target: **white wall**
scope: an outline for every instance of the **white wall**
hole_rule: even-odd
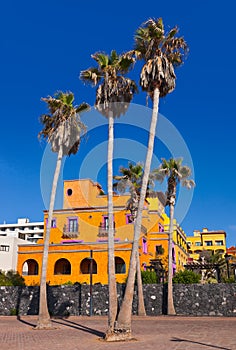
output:
[[[12,270],[16,271],[17,263],[17,258],[18,244],[25,244],[25,240],[22,240],[16,237],[7,236],[5,237],[0,237],[0,270],[5,271]],[[5,252],[5,248],[6,246],[7,250]]]

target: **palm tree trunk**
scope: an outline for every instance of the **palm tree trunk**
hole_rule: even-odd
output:
[[[140,260],[139,256],[139,252],[137,252],[137,262],[136,266],[137,272],[136,270],[137,275],[137,279],[138,297],[138,316],[146,316],[145,306],[144,302],[143,291],[142,279],[141,274]]]
[[[142,216],[143,207],[149,178],[152,157],[153,151],[157,120],[158,120],[158,115],[159,95],[160,93],[158,88],[155,88],[154,92],[152,116],[149,134],[149,138],[148,147],[147,151],[143,178],[139,204],[138,208],[137,217],[135,221],[134,230],[134,238],[131,255],[130,262],[128,277],[126,285],[125,294],[117,320],[116,328],[117,332],[122,333],[123,337],[131,338],[131,328],[132,306],[134,289],[134,285],[136,268],[137,254],[140,235],[141,230]]]
[[[168,292],[167,307],[167,311],[168,315],[176,315],[173,299],[173,285],[172,281],[173,275],[173,263],[172,265],[173,259],[172,250],[173,234],[173,230],[174,210],[174,199],[172,200],[171,198],[169,206],[170,212],[170,218],[169,233],[169,237],[168,256]]]
[[[108,221],[109,225],[108,228],[108,271],[109,293],[109,304],[108,325],[108,329],[106,335],[106,340],[113,333],[114,329],[115,320],[117,315],[117,294],[115,274],[115,269],[114,246],[114,240],[113,207],[113,157],[114,135],[114,123],[113,112],[109,110],[109,115],[108,120],[109,124],[108,141],[108,162],[107,166],[108,188]]]
[[[62,160],[63,155],[62,146],[61,146],[58,153],[57,160],[52,186],[48,216],[48,220],[47,224],[46,233],[44,239],[44,243],[42,263],[40,283],[39,309],[39,315],[37,324],[36,329],[46,329],[53,328],[48,310],[47,299],[47,287],[46,283],[47,271],[48,260],[49,244],[51,224],[53,218],[53,214],[56,192],[61,166]]]

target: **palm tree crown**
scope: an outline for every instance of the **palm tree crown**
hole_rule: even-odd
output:
[[[147,92],[152,99],[153,97],[153,93],[156,87],[160,90],[160,97],[162,97],[174,90],[176,77],[175,75],[174,68],[182,64],[184,57],[188,50],[188,47],[183,37],[175,37],[178,32],[178,27],[175,27],[165,34],[164,25],[161,17],[157,19],[150,19],[138,28],[135,35],[135,50],[137,57],[144,59],[145,63],[142,69],[140,77],[140,84],[143,90]]]
[[[127,202],[126,209],[130,211],[132,220],[134,221],[135,220],[138,208],[138,205],[140,197],[140,193],[142,184],[143,172],[143,164],[140,163],[134,164],[131,162],[128,163],[128,168],[126,168],[122,166],[120,167],[119,172],[123,175],[119,176],[114,176],[114,179],[118,181],[112,186],[120,193],[125,193],[127,189],[130,193],[130,197],[128,201]]]
[[[47,103],[50,114],[45,114],[41,115],[40,120],[43,125],[43,130],[39,133],[39,137],[47,139],[51,144],[52,152],[58,152],[61,145],[63,150],[63,155],[67,155],[76,154],[78,150],[80,143],[80,136],[83,131],[85,131],[85,125],[80,121],[79,113],[80,113],[89,109],[89,105],[87,103],[83,103],[78,106],[73,106],[74,99],[74,95],[72,92],[68,92],[64,93],[60,91],[60,92],[55,93],[54,97],[50,96],[41,99]]]
[[[168,160],[162,158],[162,162],[158,169],[153,170],[152,175],[157,181],[163,182],[166,177],[168,178],[168,186],[166,194],[167,199],[165,204],[168,205],[173,201],[175,202],[171,204],[175,204],[176,190],[178,183],[181,183],[181,185],[189,189],[195,186],[194,180],[188,179],[191,174],[191,169],[187,166],[182,166],[182,159],[176,159],[172,158]]]
[[[101,113],[107,117],[109,110],[112,110],[114,117],[118,117],[126,112],[129,104],[133,97],[133,94],[137,91],[137,87],[134,81],[122,75],[129,72],[135,61],[134,57],[129,53],[118,55],[114,49],[109,56],[105,53],[97,52],[91,56],[97,63],[98,66],[89,68],[81,72],[80,77],[84,82],[88,82],[96,86],[100,82],[102,83],[97,87],[95,106]]]

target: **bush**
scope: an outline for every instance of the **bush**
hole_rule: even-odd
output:
[[[199,283],[201,279],[201,275],[194,272],[190,270],[183,270],[185,271],[181,271],[177,272],[173,278],[173,283],[186,284],[188,284]]]
[[[5,273],[1,271],[0,272],[0,285],[3,286],[23,286],[25,285],[24,280],[25,279],[21,276],[20,276],[18,272],[15,272],[11,270]]]
[[[157,278],[156,272],[152,271],[146,270],[148,271],[141,271],[142,283],[145,284],[153,284],[158,283]]]

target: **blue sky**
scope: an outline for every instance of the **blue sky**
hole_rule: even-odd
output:
[[[72,90],[75,94],[77,103],[85,101],[93,105],[96,90],[86,86],[78,79],[80,71],[94,64],[89,55],[97,51],[110,52],[113,48],[120,52],[132,48],[135,29],[150,17],[163,17],[166,28],[177,24],[189,45],[190,53],[184,65],[177,70],[176,90],[160,101],[160,113],[171,122],[181,135],[189,150],[194,167],[196,186],[188,213],[181,224],[187,234],[191,234],[193,230],[206,227],[210,230],[224,229],[227,233],[227,246],[236,245],[236,189],[233,183],[236,171],[235,152],[236,147],[235,90],[236,73],[234,67],[234,61],[236,53],[234,18],[235,8],[232,1],[216,2],[212,0],[200,1],[177,1],[159,2],[150,0],[148,4],[140,1],[130,2],[121,0],[117,3],[105,0],[101,3],[72,0],[46,0],[24,1],[10,0],[1,4],[0,19],[1,44],[0,69],[0,113],[1,117],[0,160],[0,222],[14,222],[19,217],[28,217],[32,220],[42,220],[45,207],[40,184],[40,174],[42,158],[45,153],[45,144],[38,140],[37,135],[40,130],[39,116],[46,111],[44,103],[39,99],[60,90]],[[75,178],[80,173],[78,169],[92,146],[88,142],[83,144],[77,156],[66,161],[62,179]],[[106,131],[104,126],[100,129],[96,129],[89,140],[97,147],[106,140]],[[159,159],[167,154],[161,143],[156,140],[155,153]],[[145,107],[145,95],[141,92],[133,99],[135,104]],[[101,168],[90,176],[102,181],[104,170]],[[138,80],[138,66],[133,73]],[[118,170],[119,154],[114,168]]]

